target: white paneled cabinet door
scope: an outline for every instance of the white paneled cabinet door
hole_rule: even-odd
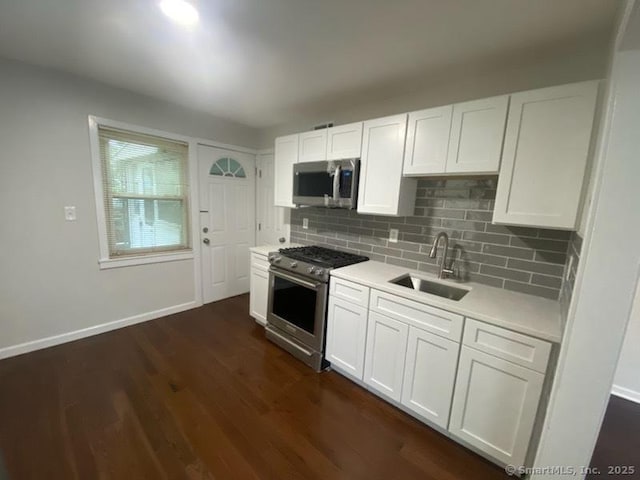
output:
[[[357,211],[361,213],[400,216],[412,215],[415,203],[416,179],[403,178],[402,173],[407,120],[407,115],[403,114],[367,121],[363,125],[363,135],[361,165]]]
[[[544,375],[488,354],[463,346],[461,352],[449,427],[449,431],[455,436],[506,464],[523,465],[525,460],[534,424],[544,380]]]
[[[511,99],[493,219],[494,223],[568,229],[575,229],[591,138],[598,86],[597,80],[513,94]]]
[[[260,324],[265,325],[266,323],[267,308],[268,302],[268,281],[269,279],[268,266],[266,267],[260,262],[252,262],[251,268],[250,291],[250,315]],[[268,265],[266,257],[263,262]]]
[[[458,355],[460,344],[410,326],[403,384],[401,403],[420,416],[445,429],[448,425],[451,402],[455,380]]]
[[[507,95],[456,104],[453,107],[453,115],[451,125],[451,133],[448,151],[446,173],[498,173],[499,169],[503,143],[509,96]]]
[[[335,160],[351,158],[360,158],[361,154],[363,122],[348,124],[329,128],[327,134],[327,160]]]
[[[326,160],[327,150],[327,128],[319,130],[301,133],[299,135],[299,149],[298,162],[309,162]]]
[[[445,106],[409,113],[403,171],[404,175],[418,175],[441,174],[445,173],[453,107]]]
[[[258,154],[256,161],[258,172],[256,183],[256,222],[257,226],[256,241],[256,245],[278,244],[281,239],[289,240],[290,216],[290,209],[275,206],[274,199],[274,155],[270,153],[268,154]]]
[[[350,375],[359,380],[363,380],[363,373],[367,324],[367,308],[333,297],[330,297],[327,324],[326,357],[331,364],[338,367],[341,371]]]
[[[275,205],[282,207],[293,207],[292,199],[293,195],[293,165],[298,161],[299,135],[295,134],[277,138],[275,141],[274,166],[274,191]]]
[[[400,401],[403,379],[409,325],[371,311],[369,313],[366,345],[364,381],[375,390],[395,401]]]

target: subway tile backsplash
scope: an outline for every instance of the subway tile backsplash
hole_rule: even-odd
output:
[[[428,254],[436,234],[442,230],[450,236],[449,256],[455,256],[455,267],[459,281],[469,280],[501,288],[554,299],[559,297],[571,232],[532,228],[491,225],[494,205],[497,176],[484,177],[456,177],[419,179],[414,216],[394,217],[358,214],[354,211],[317,208],[302,208],[291,210],[291,241],[303,244],[317,244],[364,255],[379,261],[428,272],[436,272],[441,250],[437,259],[430,259]],[[388,241],[390,229],[399,229],[399,240],[396,244]],[[309,229],[302,229],[303,218],[309,218]]]

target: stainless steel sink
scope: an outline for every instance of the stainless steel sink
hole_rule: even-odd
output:
[[[469,290],[452,286],[445,284],[428,280],[407,274],[390,281],[391,283],[405,287],[457,301],[463,298],[469,291]]]

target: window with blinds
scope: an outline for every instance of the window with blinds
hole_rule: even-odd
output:
[[[108,243],[110,258],[190,249],[189,233],[188,176],[188,144],[158,137],[98,126],[98,135]]]

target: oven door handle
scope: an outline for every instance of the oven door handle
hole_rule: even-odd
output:
[[[342,170],[340,166],[337,166],[334,172],[333,185],[333,198],[334,202],[338,202],[340,199],[340,193],[339,189],[340,185],[341,170]]]
[[[277,271],[270,267],[269,271],[275,275],[273,276],[278,276],[294,283],[302,285],[312,289],[316,290],[323,284],[316,282],[310,282],[284,273],[280,271]]]

